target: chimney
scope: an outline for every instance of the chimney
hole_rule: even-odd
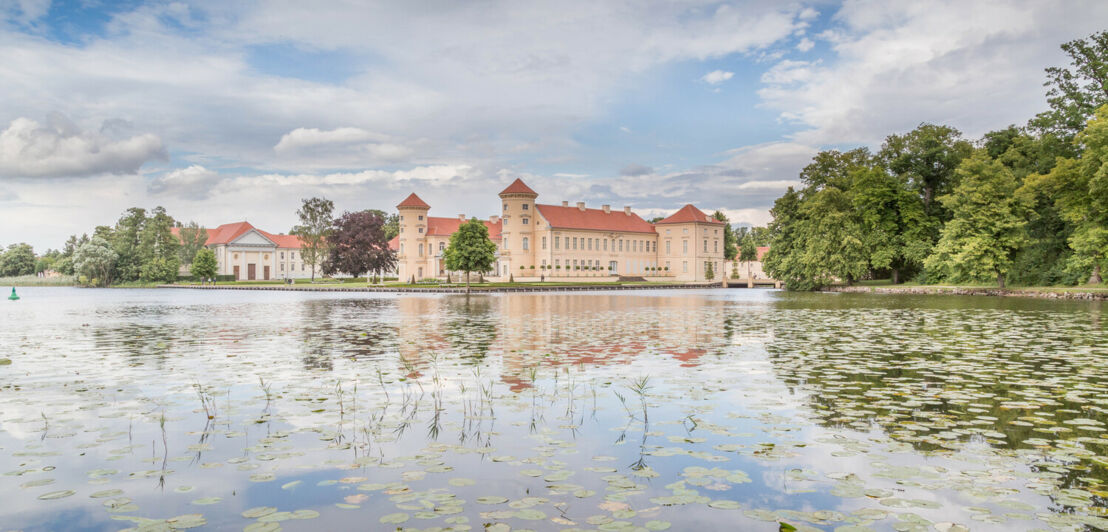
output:
[[[581,211],[586,211],[585,202],[582,201],[576,203],[577,208]]]
[[[629,206],[624,206],[624,213],[628,216],[632,215],[631,211],[631,207]]]
[[[460,214],[459,213],[458,218],[460,221],[465,222],[466,220],[466,218],[465,214]]]
[[[563,200],[562,202],[562,206],[564,207],[568,207],[568,201]]]
[[[602,207],[603,212],[607,214],[610,213],[610,205],[604,204]]]
[[[500,217],[497,215],[491,215],[489,219],[490,223],[495,225],[496,224],[500,222]]]

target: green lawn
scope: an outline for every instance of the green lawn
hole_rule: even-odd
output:
[[[928,288],[939,290],[974,289],[996,289],[1000,288],[994,283],[972,284],[926,284],[909,282],[893,285],[889,279],[859,281],[854,285],[869,287]],[[1071,292],[1108,292],[1108,285],[1102,284],[1100,285],[1054,286],[1006,286],[1005,290],[1018,291],[1041,292],[1056,292],[1060,293]]]

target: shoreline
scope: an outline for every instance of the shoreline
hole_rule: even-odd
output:
[[[822,292],[855,293],[902,295],[955,295],[978,296],[1011,297],[1027,297],[1032,298],[1103,301],[1108,300],[1108,290],[1100,291],[1088,291],[1042,288],[996,288],[974,287],[942,286],[834,286],[823,289]]]
[[[344,286],[278,285],[241,285],[218,285],[212,286],[165,284],[154,288],[213,290],[258,290],[281,291],[342,292],[389,293],[439,293],[464,294],[467,290],[463,287],[429,287]],[[538,286],[500,287],[472,287],[469,293],[546,292],[624,290],[686,289],[725,288],[719,283],[704,283],[694,284],[675,283],[671,284],[643,285],[604,285]]]

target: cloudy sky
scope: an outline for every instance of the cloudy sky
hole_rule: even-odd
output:
[[[1103,29],[1108,1],[763,2],[552,1],[389,2],[367,7],[358,1],[175,2],[0,0],[0,245],[23,240],[38,248],[59,247],[68,235],[114,222],[126,207],[163,205],[176,217],[210,226],[245,219],[271,232],[288,231],[301,198],[321,195],[334,200],[337,210],[390,209],[409,192],[418,191],[438,215],[488,215],[497,211],[496,191],[522,176],[545,200],[630,205],[644,215],[665,213],[691,201],[705,210],[722,209],[737,223],[765,224],[770,206],[819,148],[877,146],[885,136],[929,121],[955,126],[971,137],[1027,119],[1045,108],[1043,68],[1067,63],[1058,45]]]

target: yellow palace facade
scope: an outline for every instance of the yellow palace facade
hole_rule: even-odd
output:
[[[626,276],[679,281],[705,281],[710,276],[718,280],[724,274],[723,243],[724,224],[691,205],[686,205],[668,217],[655,223],[645,221],[628,207],[614,211],[609,205],[589,209],[583,201],[572,205],[564,201],[559,205],[537,203],[538,193],[518,179],[499,193],[500,212],[483,220],[497,246],[496,264],[485,276],[503,280],[513,277],[517,280],[539,279],[608,280],[618,276]],[[397,250],[399,279],[444,278],[448,273],[443,264],[443,253],[450,237],[467,218],[463,215],[452,217],[430,217],[431,206],[413,193],[398,205],[400,233],[391,245]]]

